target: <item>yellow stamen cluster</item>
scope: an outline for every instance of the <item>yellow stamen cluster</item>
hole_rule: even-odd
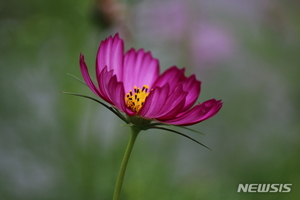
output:
[[[144,85],[142,89],[138,88],[139,87],[134,86],[134,91],[130,90],[129,93],[126,94],[125,98],[125,102],[128,108],[129,107],[132,111],[136,112],[140,112],[139,111],[142,107],[143,106],[146,99],[148,95],[149,95],[148,90],[149,87],[146,85]]]

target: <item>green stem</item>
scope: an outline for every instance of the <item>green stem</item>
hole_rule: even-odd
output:
[[[129,158],[134,145],[136,139],[138,134],[140,131],[141,130],[135,127],[131,127],[131,136],[126,149],[123,159],[120,169],[117,181],[115,187],[114,195],[113,200],[119,200],[120,194],[125,173]]]

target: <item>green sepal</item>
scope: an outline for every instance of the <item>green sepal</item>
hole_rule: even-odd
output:
[[[74,75],[67,73],[67,75],[72,77],[81,83],[87,86],[87,84],[79,78]]]
[[[90,99],[100,104],[112,112],[117,116],[123,121],[128,124],[129,123],[125,117],[116,109],[107,105],[104,103],[92,97],[88,96],[75,93],[66,92],[62,92],[62,93],[72,95],[81,97],[85,98]]]

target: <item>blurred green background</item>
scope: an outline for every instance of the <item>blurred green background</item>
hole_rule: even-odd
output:
[[[299,157],[300,143],[300,89],[299,69],[300,57],[300,2],[291,0],[282,1],[276,0],[252,1],[242,0],[212,0],[208,1],[184,0],[125,1],[105,0],[92,1],[68,0],[61,1],[55,0],[0,1],[0,90],[1,94],[0,103],[0,200],[93,199],[103,200],[111,199],[120,164],[129,136],[129,128],[121,126],[122,122],[104,108],[92,101],[62,94],[62,90],[94,96],[90,90],[66,74],[70,73],[81,78],[78,61],[80,52],[84,54],[92,74],[99,42],[117,31],[125,41],[125,48],[144,48],[160,60],[161,72],[173,65],[187,68],[187,75],[194,73],[203,82],[199,103],[211,98],[222,99],[225,105],[216,116],[191,128],[204,132],[206,136],[183,131],[214,149],[210,151],[186,139],[168,132],[158,131],[142,132],[137,140],[128,168],[121,197],[130,200],[170,199],[174,200],[191,199],[229,200],[240,199],[298,199],[300,195],[300,161]],[[291,193],[237,193],[237,186],[241,183],[293,183]]]

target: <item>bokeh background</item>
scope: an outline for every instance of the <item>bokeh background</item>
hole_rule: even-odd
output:
[[[212,0],[208,1],[192,0],[122,0],[92,0],[88,1],[74,0],[23,0],[0,1],[0,112],[0,200],[58,200],[62,199],[83,200],[102,200],[111,199],[120,164],[129,136],[129,128],[122,126],[122,122],[109,111],[92,101],[62,94],[62,90],[94,96],[90,90],[67,74],[69,73],[81,78],[78,61],[80,51],[84,54],[92,73],[97,49],[101,40],[118,32],[125,41],[125,48],[144,48],[160,60],[161,72],[173,65],[186,68],[186,75],[194,74],[203,82],[199,103],[211,98],[222,99],[225,105],[216,116],[191,128],[204,132],[205,136],[187,131],[183,132],[211,147],[212,152],[191,141],[171,133],[160,131],[142,132],[137,140],[128,168],[122,193],[122,199],[138,200],[167,199],[177,200],[208,199],[213,200],[256,199],[298,199],[300,195],[300,124],[300,81],[299,77],[300,49],[300,2],[295,0]],[[241,183],[293,183],[291,193],[237,193],[237,186]]]

